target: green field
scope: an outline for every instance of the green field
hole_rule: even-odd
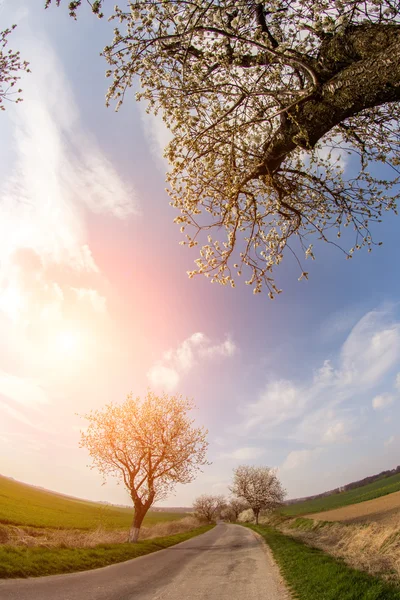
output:
[[[395,492],[400,491],[400,473],[389,477],[377,480],[370,484],[344,492],[312,500],[309,500],[284,507],[280,512],[284,515],[289,516],[295,516],[321,512],[338,508],[374,499]]]
[[[133,509],[113,507],[93,502],[70,498],[48,491],[43,490],[0,476],[0,523],[25,526],[89,530],[101,526],[106,529],[125,529],[129,527],[132,521]],[[183,518],[185,514],[161,512],[149,512],[144,521],[144,525],[150,525],[165,521],[177,520]]]
[[[142,556],[174,545],[210,530],[214,525],[206,525],[191,531],[154,539],[140,541],[134,544],[104,544],[91,548],[25,548],[5,546],[0,546],[0,578],[10,578],[33,577],[74,572],[98,568]]]
[[[302,542],[287,536],[269,527],[249,525],[249,527],[261,534],[271,549],[274,557],[279,566],[293,597],[299,600],[400,600],[400,587],[394,584],[387,583],[380,579],[363,572],[350,568],[342,561],[326,554],[320,550],[307,546]]]

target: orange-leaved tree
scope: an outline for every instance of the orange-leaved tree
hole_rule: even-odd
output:
[[[92,468],[97,468],[104,477],[111,475],[122,480],[134,504],[134,516],[129,535],[129,542],[136,542],[145,515],[154,502],[165,498],[177,483],[188,483],[193,481],[197,472],[206,464],[207,432],[203,427],[196,427],[189,413],[195,406],[193,402],[179,395],[168,395],[164,393],[160,397],[149,391],[143,399],[135,398],[130,394],[122,405],[109,404],[104,409],[93,411],[84,417],[89,421],[87,430],[81,433],[81,446],[88,450],[93,462]]]

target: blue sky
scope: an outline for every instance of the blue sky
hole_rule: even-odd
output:
[[[1,26],[18,23],[12,42],[31,63],[32,74],[23,78],[24,102],[1,115],[0,288],[0,472],[21,480],[87,498],[126,502],[126,493],[112,482],[102,488],[100,476],[86,468],[87,456],[78,448],[80,413],[124,398],[129,391],[141,396],[149,386],[180,392],[194,398],[199,409],[195,418],[209,429],[211,466],[191,485],[181,486],[165,504],[187,505],[200,493],[226,493],[234,467],[243,463],[276,466],[290,497],[313,494],[397,465],[399,453],[400,337],[399,274],[400,246],[397,217],[389,214],[373,232],[385,244],[370,254],[361,251],[348,262],[336,248],[316,243],[316,261],[308,265],[309,281],[298,282],[297,264],[288,256],[275,275],[283,293],[272,302],[266,294],[256,296],[244,285],[233,290],[216,286],[201,278],[187,279],[186,271],[192,268],[195,254],[179,245],[180,236],[165,188],[161,146],[167,138],[164,128],[129,96],[119,113],[105,107],[105,64],[99,53],[110,38],[110,23],[95,19],[84,6],[78,23],[68,18],[66,7],[41,11],[42,1],[15,0],[0,3]]]

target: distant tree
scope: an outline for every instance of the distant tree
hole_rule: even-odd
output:
[[[241,498],[231,498],[229,501],[228,505],[228,509],[232,516],[232,520],[236,522],[238,518],[241,513],[245,510],[249,508],[249,505],[247,501]]]
[[[253,511],[256,522],[258,524],[259,515],[261,510],[270,510],[281,505],[286,494],[278,478],[275,470],[267,467],[259,467],[242,465],[234,469],[234,473],[233,484],[231,490],[234,495],[240,499],[244,500]]]
[[[23,90],[14,88],[22,76],[18,74],[22,71],[30,72],[28,62],[21,59],[20,52],[12,50],[8,48],[8,38],[17,25],[12,26],[0,32],[0,110],[5,110],[5,100],[17,103],[23,101],[20,95]]]
[[[250,508],[247,502],[239,498],[231,498],[226,505],[221,514],[221,518],[227,519],[232,522],[237,522],[239,515],[245,510]]]
[[[393,0],[242,0],[221,0],[171,1],[145,0],[126,2],[126,8],[115,8],[113,17],[118,23],[113,40],[102,52],[111,67],[106,75],[114,77],[106,99],[121,103],[129,87],[142,84],[135,98],[147,100],[149,111],[160,111],[173,137],[164,154],[172,166],[168,176],[172,203],[181,213],[175,220],[187,237],[182,243],[201,247],[196,269],[189,274],[201,273],[222,284],[235,285],[236,277],[247,271],[247,282],[258,293],[265,285],[271,298],[279,291],[272,274],[286,253],[314,258],[312,239],[320,239],[341,247],[349,259],[357,248],[374,246],[370,226],[388,210],[395,210],[399,196],[400,38],[400,3]],[[71,15],[75,16],[81,0],[69,3]],[[101,14],[102,0],[91,3],[94,13]],[[346,173],[339,157],[351,160],[351,168]],[[349,226],[353,233],[343,237],[343,228]],[[308,276],[299,262],[301,278]]]
[[[96,410],[85,416],[89,423],[87,430],[81,434],[81,446],[87,449],[93,461],[92,468],[97,468],[104,478],[109,475],[115,476],[123,482],[132,500],[134,507],[134,516],[129,535],[129,542],[137,541],[142,522],[147,512],[154,502],[165,498],[177,483],[188,483],[194,480],[196,474],[206,463],[206,452],[208,445],[204,428],[195,427],[188,413],[194,408],[193,402],[178,395],[169,396],[165,394],[158,396],[149,391],[143,400],[129,395],[122,405],[109,404],[102,410]]]
[[[204,494],[195,499],[193,505],[193,509],[196,516],[201,519],[211,522],[220,516],[221,511],[225,508],[226,503],[225,498],[221,495],[210,495]]]

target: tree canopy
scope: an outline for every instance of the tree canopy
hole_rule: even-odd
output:
[[[286,492],[278,478],[275,470],[267,467],[258,467],[245,465],[241,465],[234,470],[233,484],[231,490],[236,497],[246,502],[253,511],[257,525],[261,510],[270,510],[277,507],[283,502]]]
[[[193,510],[195,514],[198,518],[203,519],[210,523],[219,517],[226,504],[225,496],[219,495],[213,495],[203,494],[195,499],[193,506]]]
[[[339,246],[349,259],[356,249],[374,247],[371,225],[381,219],[384,211],[395,211],[399,193],[400,5],[396,0],[171,0],[128,1],[124,8],[116,7],[112,18],[117,22],[114,37],[103,53],[110,67],[106,74],[112,79],[106,101],[123,102],[127,91],[137,81],[142,87],[135,97],[147,101],[149,111],[160,112],[173,137],[164,153],[172,166],[167,176],[172,205],[181,212],[175,219],[185,237],[181,243],[201,248],[192,276],[200,272],[216,282],[233,285],[242,274],[257,294],[265,285],[271,298],[280,291],[274,279],[274,271],[288,252],[293,254],[299,262],[301,278],[308,275],[302,264],[302,256],[314,258],[313,240],[320,239]],[[104,1],[92,2],[93,11],[100,15]],[[70,3],[70,13],[75,16],[81,0]],[[347,226],[354,235],[342,235]],[[343,159],[350,161],[348,170]]]
[[[87,449],[93,462],[92,468],[97,468],[103,476],[115,476],[123,482],[133,502],[135,512],[129,540],[136,542],[144,516],[155,501],[165,498],[177,483],[188,483],[194,480],[196,473],[206,464],[207,434],[203,427],[195,427],[188,413],[194,408],[193,402],[180,396],[156,395],[149,391],[144,399],[135,398],[130,394],[122,405],[109,404],[102,410],[93,411],[85,417],[88,421],[88,429],[81,434],[81,446]]]
[[[241,498],[231,498],[227,504],[223,513],[223,517],[228,518],[235,523],[237,521],[240,514],[249,508],[249,506],[247,502]]]

